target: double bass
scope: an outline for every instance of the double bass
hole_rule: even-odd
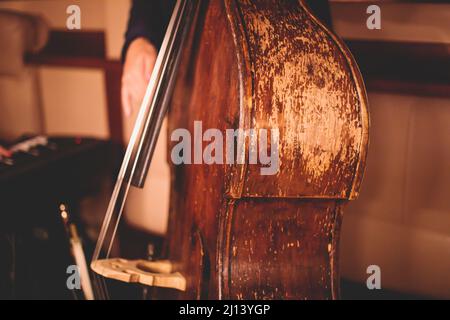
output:
[[[96,294],[98,298],[107,297],[106,278],[153,287],[152,296],[176,299],[337,299],[339,295],[339,237],[344,207],[349,201],[357,198],[363,175],[368,144],[369,117],[366,93],[358,67],[345,45],[313,15],[303,0],[178,0],[176,4],[150,80],[107,212],[91,265],[96,277]],[[278,129],[278,137],[269,142],[265,151],[269,154],[278,149],[276,174],[261,175],[261,165],[250,162],[249,153],[253,145],[248,136],[239,134],[234,137],[240,148],[235,148],[235,158],[243,161],[221,163],[171,164],[171,187],[169,225],[164,252],[160,260],[129,260],[110,256],[129,189],[143,186],[163,119],[167,114],[169,121],[169,138],[173,131],[181,127],[195,137],[195,123],[201,121],[203,128],[216,128],[220,131]],[[177,142],[171,139],[168,143],[170,152]]]

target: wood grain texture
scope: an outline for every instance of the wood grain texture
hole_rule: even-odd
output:
[[[189,44],[184,50],[169,114],[169,136],[175,128],[187,128],[194,137],[193,121],[202,121],[204,131],[209,128],[227,129],[280,128],[281,170],[274,176],[260,176],[259,165],[210,165],[200,164],[171,166],[172,185],[168,239],[164,257],[173,262],[174,268],[186,278],[186,292],[172,292],[171,298],[248,299],[338,299],[338,250],[342,208],[346,201],[357,196],[362,176],[368,140],[368,117],[365,90],[357,68],[347,50],[314,18],[300,2],[287,0],[212,0],[201,2],[195,25],[189,36]],[[169,141],[169,151],[176,144]],[[248,143],[244,152],[248,154]]]
[[[235,128],[239,127],[240,79],[236,50],[223,2],[219,1],[203,1],[200,7],[195,27],[192,31],[189,40],[190,45],[183,52],[181,64],[169,114],[168,137],[176,128],[187,128],[194,138],[194,121],[202,121],[203,128],[217,128],[222,131],[228,128]],[[167,254],[170,260],[175,261],[180,271],[187,279],[187,293],[175,293],[177,298],[197,298],[201,297],[220,298],[219,279],[220,275],[217,263],[217,245],[221,216],[226,208],[225,186],[231,184],[226,181],[232,178],[226,174],[224,165],[187,165],[171,166],[172,184],[169,218],[169,237]],[[168,150],[172,150],[174,142],[170,142]]]
[[[367,113],[362,82],[354,75],[359,71],[334,37],[311,16],[304,6],[299,6],[297,1],[241,1],[239,5],[242,15],[248,41],[253,79],[252,120],[254,128],[280,128],[280,170],[276,176],[261,176],[257,166],[248,166],[243,196],[307,197],[350,198],[355,196],[359,177],[358,168],[367,138]]]
[[[339,204],[334,200],[270,199],[252,199],[245,201],[238,201],[234,209],[229,238],[230,251],[228,258],[229,272],[228,277],[230,281],[225,288],[226,296],[235,299],[330,299],[338,296],[338,283],[339,279],[334,276],[332,265],[336,260],[333,239],[339,234],[335,228],[335,222],[339,214]]]

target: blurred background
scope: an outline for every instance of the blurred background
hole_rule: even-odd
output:
[[[450,298],[450,4],[442,1],[345,1],[331,0],[332,29],[346,41],[360,67],[368,90],[371,119],[370,146],[366,173],[359,199],[349,204],[344,216],[341,247],[342,298]],[[99,179],[89,182],[98,188],[89,188],[82,194],[62,194],[61,199],[68,199],[87,243],[94,243],[105,211],[123,148],[129,137],[136,114],[129,118],[122,116],[120,100],[121,66],[120,57],[130,5],[130,0],[38,0],[32,1],[0,1],[0,140],[7,143],[28,135],[88,137],[97,143],[93,148],[98,151],[96,157],[88,160]],[[166,155],[166,129],[163,128],[145,189],[131,194],[125,211],[127,227],[123,231],[124,250],[145,251],[146,241],[153,241],[159,248],[166,231],[170,181]],[[11,280],[16,275],[10,275],[0,292],[4,298],[39,297],[39,283],[34,293],[21,293]],[[368,265],[377,265],[381,267],[382,290],[368,290],[365,284]],[[366,9],[372,3],[381,7],[381,30],[369,30],[366,26]],[[66,29],[67,7],[74,4],[81,8],[81,30]],[[47,227],[38,229],[31,225],[32,235],[22,241],[32,241],[37,237],[45,242]],[[19,248],[18,239],[7,230],[3,234],[6,242]],[[44,207],[56,215],[58,211],[55,200]],[[9,207],[2,205],[1,211],[16,212],[15,204]],[[5,245],[6,256],[18,253]],[[78,183],[89,185],[88,178]],[[127,248],[126,243],[135,245]]]

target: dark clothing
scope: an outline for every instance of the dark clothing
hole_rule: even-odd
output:
[[[168,23],[172,13],[175,2],[175,0],[133,0],[129,18],[127,30],[125,36],[125,43],[122,52],[122,61],[124,61],[126,52],[131,42],[138,37],[143,37],[147,39],[157,48],[161,46]]]
[[[125,42],[122,53],[122,61],[124,60],[126,52],[130,44],[135,38],[142,37],[147,39],[157,48],[159,48],[163,40],[164,34],[172,12],[176,0],[133,0],[128,26],[125,36]],[[318,18],[322,20],[326,25],[331,26],[331,20],[329,6],[327,0],[308,0],[307,2],[309,6]]]

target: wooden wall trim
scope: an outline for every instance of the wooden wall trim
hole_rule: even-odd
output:
[[[109,130],[111,140],[119,144],[123,144],[123,128],[121,106],[121,87],[122,65],[119,60],[110,60],[106,58],[106,53],[105,36],[103,31],[73,31],[51,30],[49,37],[49,41],[42,51],[37,54],[26,55],[25,59],[28,64],[59,67],[80,68],[90,68],[103,70],[104,74],[107,104]]]
[[[398,94],[417,95],[441,97],[450,97],[450,76],[448,72],[450,68],[450,45],[446,44],[348,40],[346,42],[358,63],[369,91],[394,93]],[[73,31],[51,30],[48,45],[40,53],[26,56],[26,60],[29,64],[65,67],[102,69],[104,71],[107,101],[109,127],[111,139],[118,143],[123,143],[123,130],[120,93],[121,85],[122,66],[120,60],[107,60],[106,55],[105,36],[103,31]]]
[[[369,91],[376,91],[417,95],[444,97],[450,97],[450,75],[448,71],[450,68],[450,44],[377,41],[373,41],[352,40],[346,42],[349,48],[353,54],[360,68],[367,87]]]
[[[87,57],[105,59],[106,57],[106,48],[105,33],[101,30],[97,31],[93,30],[87,31],[71,31],[56,29],[54,29],[49,32],[49,37],[46,45],[38,55],[44,56],[65,57]]]
[[[105,65],[104,71],[105,79],[106,95],[108,107],[108,119],[111,139],[116,143],[123,144],[123,126],[121,98],[121,88],[122,68],[122,64],[118,61],[107,61]]]

